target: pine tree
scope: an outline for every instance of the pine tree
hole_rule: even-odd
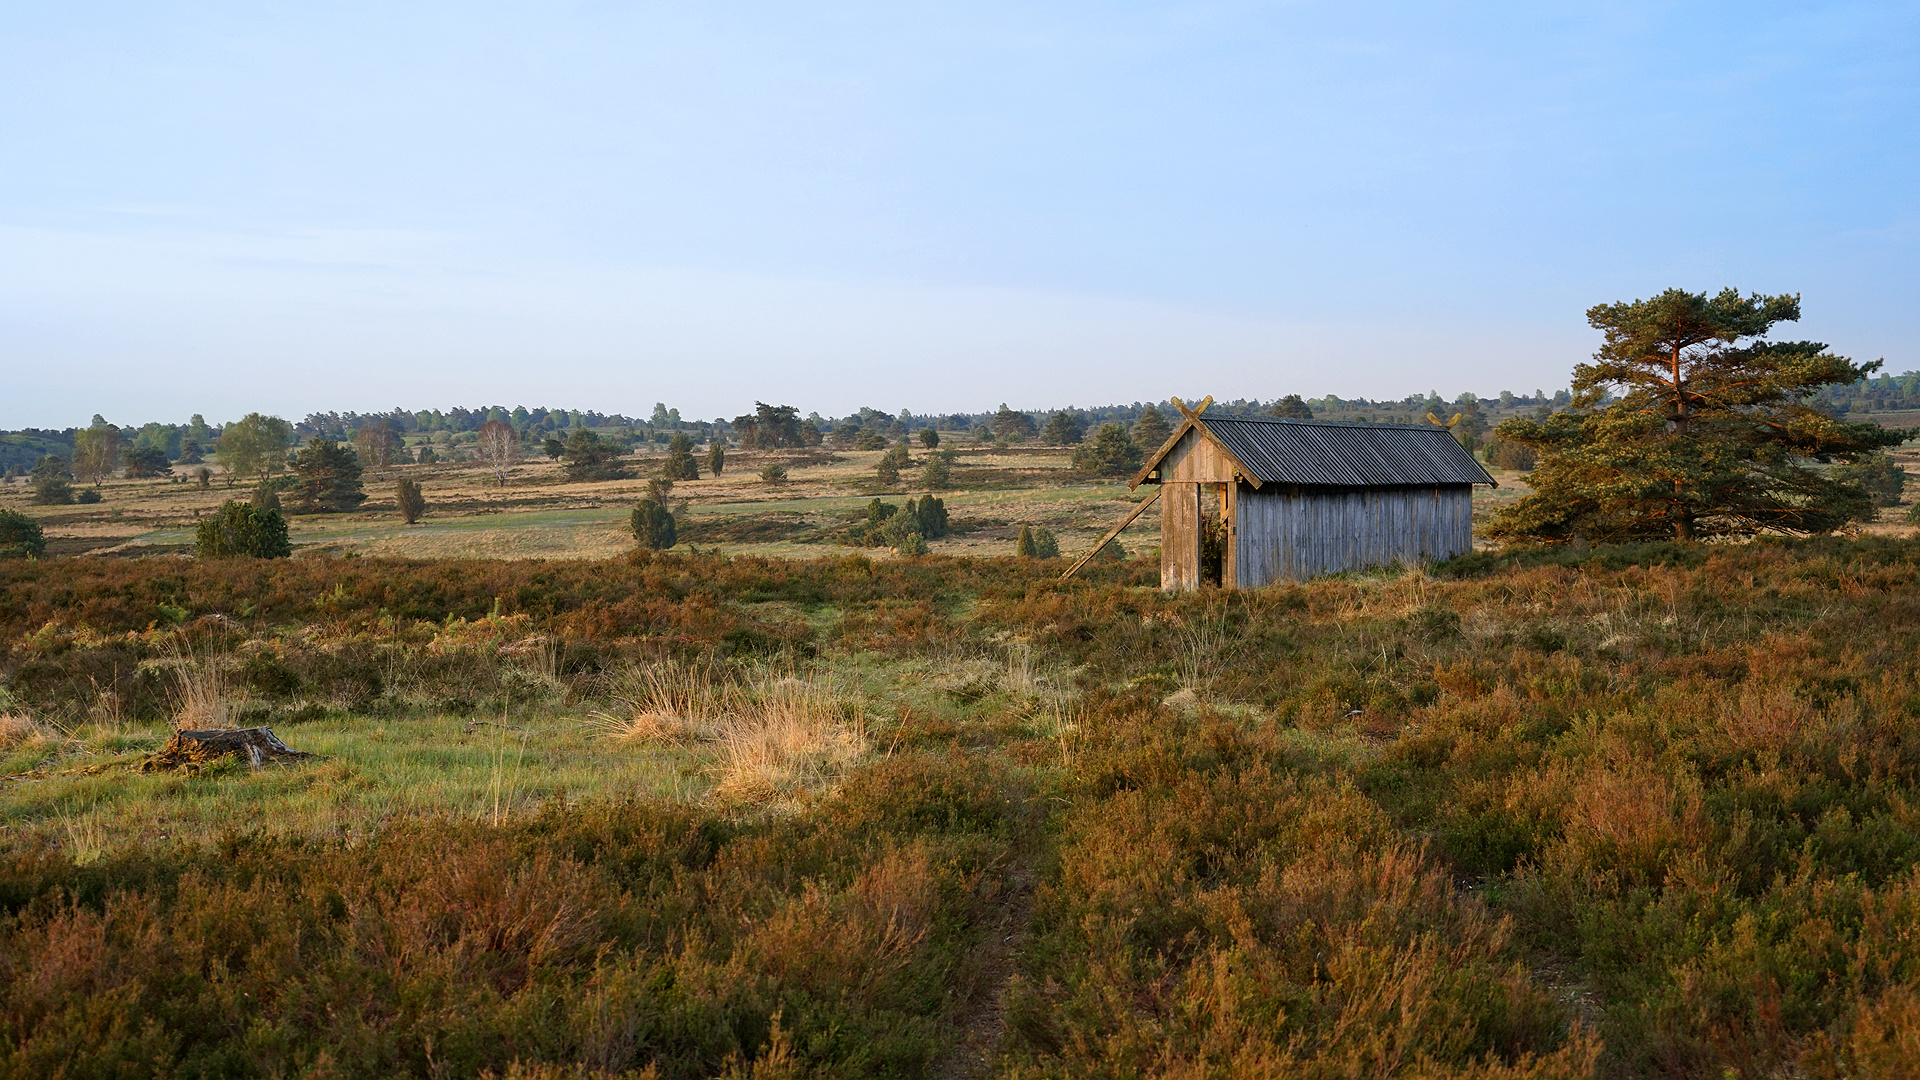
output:
[[[668,453],[664,468],[664,475],[669,480],[696,480],[700,478],[698,464],[693,452],[692,438],[684,432],[676,432],[671,437],[668,444]]]
[[[1029,415],[1013,410],[1003,401],[992,422],[992,433],[998,438],[1014,441],[1035,437],[1038,429]]]
[[[1905,433],[1831,418],[1806,403],[1823,386],[1856,383],[1879,367],[1831,355],[1823,343],[1765,341],[1773,325],[1799,319],[1799,297],[1751,295],[1728,289],[1713,297],[1671,289],[1650,300],[1595,306],[1588,321],[1606,336],[1592,363],[1576,367],[1570,408],[1542,420],[1510,418],[1496,435],[1532,448],[1540,459],[1529,480],[1533,492],[1496,515],[1486,532],[1491,539],[1616,541],[1750,535],[1764,531],[1822,534],[1873,511],[1865,490],[1810,468],[1810,462],[1859,459],[1900,441]]]
[[[1082,426],[1076,417],[1067,410],[1059,410],[1051,415],[1042,433],[1043,441],[1050,445],[1061,446],[1075,445],[1081,442],[1083,435]]]
[[[571,433],[566,443],[562,459],[562,473],[568,481],[587,481],[621,479],[629,478],[632,473],[618,464],[623,453],[621,448],[604,439],[591,429],[579,428]]]
[[[296,481],[291,493],[294,509],[303,513],[344,511],[354,509],[367,498],[362,485],[362,468],[353,449],[329,439],[315,439],[295,455],[293,465]]]
[[[129,448],[122,453],[127,478],[151,478],[166,475],[170,469],[170,461],[164,449],[152,447]]]
[[[708,471],[716,477],[722,474],[725,464],[726,454],[724,441],[716,434],[710,445],[708,453]]]
[[[1096,432],[1093,439],[1080,445],[1074,452],[1072,463],[1075,468],[1098,475],[1111,476],[1127,476],[1139,468],[1142,456],[1139,448],[1119,423],[1111,422],[1102,425]]]
[[[38,505],[68,505],[75,502],[71,484],[65,479],[57,475],[48,474],[34,478],[32,501]]]
[[[1835,480],[1856,485],[1866,491],[1874,506],[1879,508],[1899,505],[1907,483],[1907,475],[1902,466],[1889,455],[1882,451],[1865,456],[1854,463],[1836,466],[1829,475]]]
[[[1288,394],[1275,402],[1270,413],[1276,418],[1312,420],[1314,416],[1312,411],[1299,394]]]
[[[1133,441],[1140,446],[1150,449],[1158,449],[1171,434],[1171,427],[1166,419],[1153,404],[1148,404],[1133,424],[1132,435]]]

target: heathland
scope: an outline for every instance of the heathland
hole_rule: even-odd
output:
[[[359,511],[293,519],[293,559],[187,558],[194,518],[244,490],[160,480],[104,482],[99,504],[32,508],[56,558],[1,561],[0,1076],[1277,1076],[1898,1075],[1920,1052],[1920,547],[1896,515],[1852,538],[1474,552],[1452,562],[1238,592],[1160,593],[1150,528],[1122,537],[1127,554],[1059,583],[1062,561],[1013,557],[1020,526],[1050,528],[1070,555],[1126,510],[1126,488],[1076,474],[1059,451],[971,448],[956,458],[945,500],[955,531],[915,557],[850,542],[869,502],[919,493],[875,480],[876,452],[742,452],[722,475],[673,485],[681,547],[637,553],[625,528],[643,480],[562,484],[547,463],[519,465],[503,487],[472,466],[411,465],[372,475]],[[265,725],[310,759],[264,764],[163,754],[172,728]],[[428,515],[409,528],[390,504],[401,468],[426,490]]]

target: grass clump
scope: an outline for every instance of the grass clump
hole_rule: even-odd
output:
[[[714,758],[715,798],[728,803],[763,806],[791,806],[795,799],[832,788],[872,750],[864,700],[836,684],[831,672],[779,672],[766,668],[718,670],[712,665],[671,661],[627,667],[615,677],[613,695],[622,710],[596,716],[609,735],[625,741],[709,744]]]

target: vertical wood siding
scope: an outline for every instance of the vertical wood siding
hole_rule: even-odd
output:
[[[1191,483],[1164,483],[1161,499],[1161,568],[1163,589],[1192,589],[1200,586],[1199,485]]]
[[[1299,489],[1271,483],[1262,491],[1241,484],[1235,492],[1235,525],[1231,553],[1234,563],[1231,580],[1240,587],[1256,587],[1281,580],[1302,580],[1317,575],[1399,563],[1408,565],[1451,557],[1471,550],[1471,486]],[[1197,543],[1191,560],[1192,571],[1170,574],[1169,545],[1163,542],[1163,588],[1191,588],[1198,575]]]

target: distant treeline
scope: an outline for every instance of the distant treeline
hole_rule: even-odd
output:
[[[1920,410],[1920,372],[1909,371],[1898,375],[1884,374],[1851,384],[1824,387],[1815,396],[1816,405],[1837,414]]]
[[[944,433],[1000,433],[1007,427],[1002,411],[915,414],[905,408],[896,413],[865,406],[838,415],[800,414],[796,406],[758,404],[756,411],[731,418],[691,419],[661,402],[644,418],[592,410],[497,405],[412,411],[402,408],[378,412],[313,412],[291,425],[297,439],[328,438],[347,442],[365,428],[385,428],[404,437],[441,436],[474,433],[490,420],[504,421],[532,443],[576,429],[590,429],[630,445],[667,441],[672,433],[685,432],[706,443],[718,438],[747,445],[799,445],[849,441],[865,432],[897,437],[930,429]],[[120,445],[133,451],[152,450],[172,461],[195,461],[214,452],[226,424],[210,424],[198,413],[185,423],[148,422],[136,427],[117,426],[96,414],[88,427],[0,431],[0,469],[20,473],[48,456],[72,459],[79,432],[112,426]],[[1552,395],[1536,390],[1531,396],[1504,391],[1487,399],[1468,392],[1447,400],[1434,392],[1390,400],[1326,396],[1318,398],[1239,399],[1214,403],[1212,410],[1219,415],[1301,415],[1302,409],[1322,418],[1411,423],[1422,422],[1425,413],[1476,402],[1504,409],[1566,404],[1565,390]],[[1015,415],[1033,418],[1036,430],[1057,414],[1064,414],[1075,429],[1090,430],[1112,421],[1131,427],[1149,411],[1178,419],[1171,401],[1137,403],[1015,411]]]
[[[705,443],[717,438],[746,445],[776,446],[850,442],[869,432],[895,438],[929,429],[946,434],[999,435],[1007,428],[1004,411],[917,413],[904,409],[894,412],[863,406],[841,414],[801,413],[794,406],[760,404],[755,411],[731,418],[692,419],[658,402],[647,417],[560,408],[492,405],[411,411],[400,407],[384,412],[313,412],[291,426],[299,439],[326,438],[347,441],[364,428],[383,427],[402,436],[444,436],[476,432],[491,419],[509,424],[530,443],[578,429],[594,430],[629,445],[666,442],[672,433],[684,432]],[[1445,418],[1462,409],[1494,419],[1501,413],[1564,407],[1571,400],[1567,391],[1504,392],[1482,396],[1468,391],[1448,398],[1432,391],[1393,399],[1344,398],[1334,395],[1215,401],[1210,411],[1223,416],[1289,416],[1377,423],[1424,423],[1429,413]],[[1822,389],[1815,403],[1837,414],[1920,410],[1920,372],[1908,372]],[[155,450],[174,462],[212,453],[224,428],[196,414],[186,423],[153,422],[118,429],[122,444],[132,450]],[[62,429],[27,428],[0,433],[0,470],[22,472],[49,455],[71,459],[81,426]],[[1058,413],[1076,430],[1090,431],[1107,422],[1132,427],[1150,410],[1177,421],[1178,411],[1169,401],[1013,411],[1031,419],[1036,432]],[[102,416],[93,417],[92,428],[109,424]]]

